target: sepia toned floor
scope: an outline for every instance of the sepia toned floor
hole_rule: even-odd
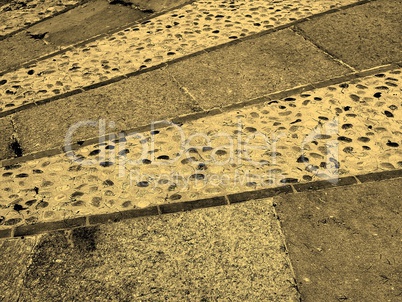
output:
[[[402,297],[400,178],[402,174],[402,51],[401,32],[402,1],[381,0],[297,1],[136,1],[91,0],[87,1],[0,1],[0,161],[0,223],[2,280],[6,280],[0,288],[0,301],[227,301],[399,301]]]

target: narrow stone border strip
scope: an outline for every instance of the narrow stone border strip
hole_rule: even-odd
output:
[[[185,201],[174,203],[158,205],[139,209],[132,209],[124,211],[67,219],[61,221],[49,222],[20,226],[9,229],[0,230],[0,238],[12,238],[21,237],[58,230],[69,229],[79,227],[90,227],[101,224],[116,222],[127,219],[152,216],[156,216],[211,207],[229,205],[252,200],[268,198],[276,196],[280,194],[297,194],[303,192],[323,190],[330,188],[355,185],[359,185],[358,180],[363,183],[381,181],[402,178],[402,169],[344,177],[330,180],[322,180],[306,183],[289,184],[277,187],[253,191],[249,191],[197,200]]]
[[[391,179],[398,178],[402,177],[402,170],[389,170],[391,171],[378,172],[361,175],[356,176],[357,179],[362,183],[379,181]]]
[[[79,218],[64,219],[66,220],[51,222],[46,222],[29,225],[25,225],[19,226],[14,229],[14,237],[19,237],[32,235],[49,231],[57,230],[62,229],[67,229],[84,226],[86,225],[86,217],[77,217]]]
[[[80,88],[86,91],[108,85],[119,81],[125,78],[127,78],[167,66],[169,64],[173,64],[204,53],[208,53],[214,51],[249,40],[253,39],[294,26],[303,22],[315,19],[324,15],[330,14],[344,10],[353,7],[365,4],[377,0],[362,0],[362,1],[354,3],[307,17],[273,28],[268,29],[252,35],[240,38],[218,45],[207,48],[160,64],[147,68],[142,69],[119,76],[108,80]],[[117,32],[121,29],[112,32],[103,34],[68,47],[64,49],[45,56],[0,73],[0,76],[13,71],[19,68],[27,67],[42,60],[72,49],[78,46],[84,45],[90,42]],[[11,110],[0,112],[0,118],[29,108],[30,103],[26,105],[23,105]],[[57,95],[56,98],[52,97],[36,102],[37,105],[41,105],[65,97],[69,96],[68,93]],[[144,21],[166,13],[166,12],[160,12],[136,21],[130,25],[125,26],[124,28],[129,27]],[[197,0],[193,0],[171,9],[172,10],[196,1]]]
[[[261,104],[265,102],[274,101],[307,91],[324,87],[343,83],[354,79],[373,75],[402,67],[395,63],[385,65],[345,75],[331,79],[305,85],[278,92],[275,92],[259,97],[242,102],[236,103],[219,108],[215,108],[198,112],[186,114],[178,117],[170,118],[165,121],[139,126],[131,129],[123,130],[117,133],[111,133],[107,134],[103,137],[96,137],[90,138],[70,146],[62,146],[21,156],[21,157],[10,158],[1,160],[0,167],[3,167],[26,162],[33,159],[38,159],[49,156],[60,154],[68,150],[77,150],[82,147],[97,143],[101,140],[108,141],[110,137],[118,138],[120,134],[129,133],[138,133],[150,130],[152,125],[153,129],[163,128],[175,124],[180,124],[208,116],[212,116],[233,110],[253,105]],[[69,95],[75,95],[83,90],[75,90],[68,93]],[[0,118],[7,116],[9,111],[4,112],[0,112]],[[39,103],[27,104],[30,106],[35,106]],[[51,98],[60,98],[60,96],[56,96]],[[40,101],[44,102],[45,100]]]

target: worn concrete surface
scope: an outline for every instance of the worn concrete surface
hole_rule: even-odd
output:
[[[106,0],[92,0],[65,13],[54,17],[39,23],[17,34],[0,41],[0,72],[20,65],[21,64],[55,51],[59,49],[88,39],[95,36],[129,24],[147,16],[151,15],[123,5],[110,5]],[[29,34],[40,34],[47,33],[44,39],[33,39]]]
[[[58,46],[63,46],[73,44],[90,38],[95,36],[126,25],[136,21],[150,14],[122,5],[112,5],[104,0],[93,0],[85,4],[62,14],[40,23],[30,28],[29,32],[47,32],[46,41]]]
[[[171,78],[166,71],[160,69],[96,89],[17,113],[13,116],[20,142],[26,154],[33,152],[64,146],[64,140],[69,128],[76,123],[91,120],[98,121],[103,118],[107,123],[105,134],[118,131],[130,129],[169,117],[191,112],[193,104],[189,96],[185,94]],[[74,132],[73,142],[99,136],[99,128],[92,126],[83,127]]]
[[[316,44],[333,54],[338,58],[357,69],[365,69],[392,62],[402,61],[402,41],[401,37],[402,29],[402,0],[379,0],[339,12],[323,16],[303,23],[298,26],[306,35],[310,39],[314,40]]]
[[[284,247],[278,223],[274,215],[271,200],[260,200],[243,204],[198,210],[190,212],[137,219],[91,228],[73,230],[68,237],[62,232],[44,235],[36,247],[25,277],[24,286],[14,290],[21,292],[20,301],[210,301],[298,301],[298,294],[293,285],[293,276]]]
[[[29,36],[25,30],[12,36],[0,41],[0,72],[3,72],[13,67],[16,67],[26,62],[57,50],[58,48],[56,45],[46,44],[41,40],[34,39]]]
[[[0,130],[1,128],[0,135],[0,158],[4,159],[5,158],[10,158],[14,156],[14,155],[9,146],[12,141],[11,137],[13,133],[13,129],[11,121],[9,117],[5,117],[0,119]]]
[[[131,3],[143,9],[149,9],[157,12],[164,11],[183,4],[192,2],[192,0],[125,0],[127,3]]]
[[[402,301],[402,295],[402,217],[401,192],[402,178],[383,182],[371,183],[354,186],[288,195],[276,198],[277,210],[285,234],[290,255],[296,274],[303,301]]]
[[[15,239],[0,241],[0,255],[1,253],[0,262],[0,301],[10,302],[13,301],[17,301],[20,294],[19,288],[23,285],[24,276],[31,260],[31,254],[34,248],[36,240],[35,236],[30,238],[20,239]]]
[[[266,94],[316,82],[322,80],[348,73],[349,69],[332,60],[312,44],[296,34],[291,29],[286,29],[211,52],[197,56],[170,66],[168,70],[180,84],[186,88],[196,99],[201,107],[205,109],[217,106],[222,106],[240,102]]]

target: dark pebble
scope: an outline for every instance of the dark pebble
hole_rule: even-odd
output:
[[[327,139],[331,138],[331,135],[325,134],[319,134],[315,136],[314,139]]]
[[[298,179],[294,178],[284,178],[283,180],[282,178],[280,182],[283,183],[297,183],[298,181]]]
[[[297,160],[298,163],[304,163],[309,162],[309,159],[303,155],[301,155]]]
[[[81,200],[79,200],[74,202],[73,201],[72,206],[81,206],[85,205],[85,202]]]
[[[348,142],[352,142],[352,139],[344,136],[339,136],[338,139],[340,141]]]
[[[352,153],[353,151],[353,147],[346,147],[342,150],[346,153]]]
[[[172,191],[176,189],[177,187],[177,185],[175,184],[173,184],[169,186],[168,189],[170,191]]]
[[[147,159],[142,159],[142,163],[145,164],[150,164],[153,162],[151,160]]]
[[[137,186],[140,187],[148,187],[149,186],[149,182],[147,181],[141,181],[137,183]]]
[[[353,101],[358,102],[360,101],[360,97],[358,95],[352,94],[351,93],[350,97]]]
[[[227,151],[223,150],[217,150],[216,153],[216,155],[221,156],[228,154],[227,153]]]
[[[129,153],[130,153],[129,149],[125,149],[118,152],[120,153],[117,153],[121,156],[124,156]]]
[[[104,181],[103,184],[103,185],[108,186],[113,186],[114,184],[115,183],[111,180],[108,179]]]
[[[203,153],[204,152],[211,151],[213,148],[209,146],[205,146],[203,147],[202,148]]]
[[[399,144],[395,142],[393,142],[389,140],[388,141],[386,145],[392,147],[399,147]]]
[[[75,199],[76,197],[80,197],[84,195],[84,193],[79,191],[77,191],[75,192],[70,195],[70,199]]]
[[[0,85],[3,85],[7,83],[7,80],[3,79],[4,80],[0,80]]]
[[[204,163],[199,163],[197,167],[197,170],[206,170],[207,168],[206,164]]]
[[[33,174],[41,174],[44,172],[42,170],[38,169],[34,169],[33,172]]]
[[[198,160],[194,157],[188,157],[190,158],[186,158],[182,160],[181,161],[182,164],[187,164]]]
[[[182,196],[181,195],[176,193],[177,194],[173,194],[168,198],[171,200],[178,200],[182,198]]]
[[[353,128],[353,124],[343,124],[342,127],[342,129],[348,129]]]
[[[49,203],[45,201],[42,201],[38,203],[35,208],[37,209],[42,208],[44,208],[48,206],[49,204]]]
[[[375,99],[376,98],[380,98],[382,94],[381,92],[378,92],[374,94]]]
[[[192,175],[191,174],[190,179],[202,180],[206,177],[204,176],[206,175],[197,173]]]
[[[18,174],[14,177],[19,178],[25,178],[29,176],[27,173],[21,173],[19,174]]]
[[[104,167],[108,167],[113,165],[113,162],[107,161],[103,162],[102,163],[101,161],[100,166]]]
[[[387,117],[392,118],[394,117],[393,113],[389,111],[385,110],[387,111],[384,111],[384,113]]]
[[[169,156],[165,155],[161,155],[157,157],[157,159],[164,160],[169,160]]]
[[[100,153],[102,151],[99,149],[98,149],[91,151],[89,154],[89,156],[94,156]]]
[[[366,137],[360,137],[359,136],[358,141],[365,142],[369,142],[370,140],[370,138]]]
[[[26,210],[28,208],[25,208],[22,206],[18,204],[14,204],[13,210],[14,210],[18,212],[22,210]]]
[[[131,206],[132,205],[131,201],[126,201],[122,203],[122,207],[125,208],[127,208]]]
[[[246,132],[250,132],[253,133],[257,131],[257,129],[253,127],[246,127],[245,130]]]
[[[30,206],[31,206],[38,201],[35,199],[31,199],[33,200],[29,200],[25,202],[25,205]]]

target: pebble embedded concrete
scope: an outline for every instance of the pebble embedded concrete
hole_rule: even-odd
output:
[[[322,1],[301,0],[297,3],[287,0],[278,1],[274,3],[258,0],[253,2],[245,1],[236,1],[234,5],[229,1],[218,2],[198,1],[187,5],[118,32],[109,36],[72,49],[65,52],[40,61],[27,68],[22,68],[4,75],[0,79],[0,110],[5,111],[104,81],[147,68],[216,46],[272,28],[287,24],[291,22],[335,7],[358,2],[352,0]]]
[[[191,200],[278,186],[291,183],[333,179],[343,176],[398,169],[402,166],[401,90],[402,70],[396,69],[336,85],[332,85],[277,100],[268,100],[264,103],[190,121],[180,125],[172,123],[166,127],[142,132],[126,133],[120,137],[115,136],[78,150],[4,167],[2,173],[0,214],[4,217],[0,228],[5,229],[19,225],[112,212],[133,208],[140,208],[185,200]],[[105,128],[114,122],[100,119],[91,125],[92,129]]]

